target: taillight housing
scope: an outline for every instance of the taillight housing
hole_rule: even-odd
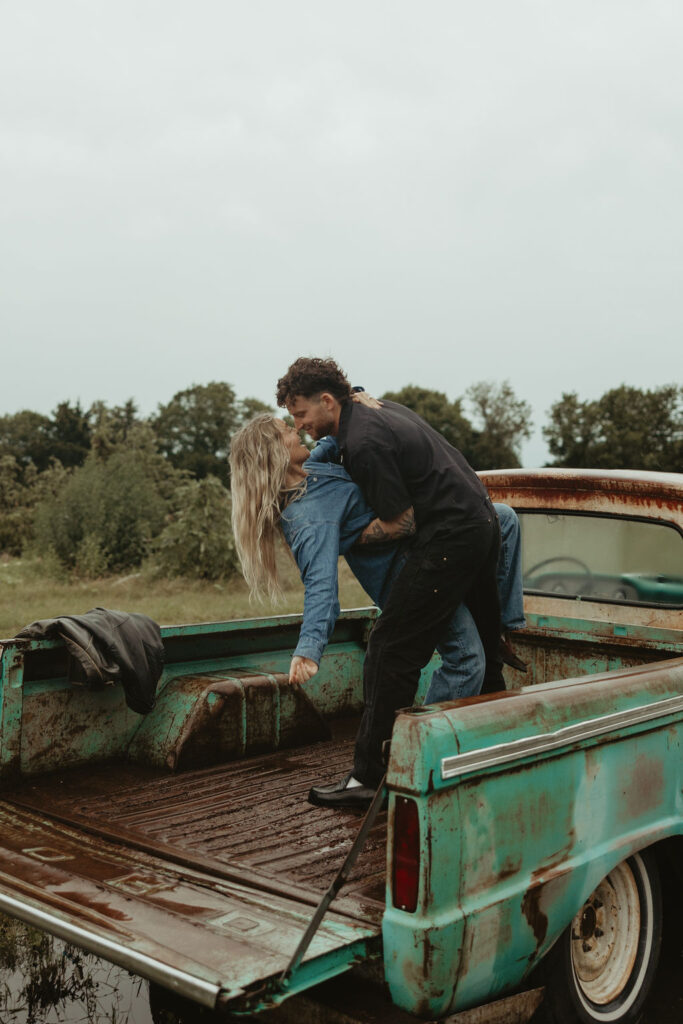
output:
[[[395,803],[393,838],[393,850],[392,891],[394,907],[409,912],[414,912],[417,905],[420,862],[420,835],[417,804],[413,799],[397,796]]]

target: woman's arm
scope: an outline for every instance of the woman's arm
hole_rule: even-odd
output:
[[[333,630],[340,611],[338,589],[339,525],[333,521],[316,521],[299,526],[291,532],[291,540],[286,529],[285,534],[299,569],[300,575],[305,588],[303,620],[298,641],[290,667],[290,683],[304,682],[317,672],[319,663]]]

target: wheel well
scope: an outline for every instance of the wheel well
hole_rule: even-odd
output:
[[[550,950],[534,973],[534,984],[544,984],[546,991],[538,1019],[546,1024],[604,1024],[609,1021],[633,1024],[641,1018],[644,1005],[652,988],[658,967],[663,928],[663,903],[660,882],[662,865],[681,848],[675,843],[661,842],[629,853],[608,871],[602,882],[593,891],[573,925],[562,933],[561,941]],[[624,861],[633,857],[628,867]]]
[[[675,922],[676,928],[680,928],[680,921],[683,910],[683,835],[675,835],[662,840],[651,847],[656,856],[659,869],[664,911],[664,925],[666,930],[670,922]]]
[[[658,859],[659,865],[663,872],[667,872],[670,880],[676,879],[683,880],[683,835],[674,835],[662,840],[651,847],[654,851]]]
[[[600,881],[622,862],[635,854],[649,851],[654,854],[659,871],[660,881],[664,905],[664,920],[666,928],[667,919],[680,921],[683,910],[683,836],[675,835],[638,849],[622,850],[613,864],[598,877],[592,878],[583,899],[588,898]],[[528,976],[531,980],[542,974],[544,962],[580,907],[579,903],[571,916],[558,927],[554,929],[554,938],[544,950],[541,956],[530,965]]]

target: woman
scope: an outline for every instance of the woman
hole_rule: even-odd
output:
[[[333,461],[337,452],[335,439],[325,437],[311,453],[301,442],[298,432],[273,415],[263,414],[251,421],[232,438],[230,457],[234,533],[244,575],[253,594],[277,597],[280,591],[276,559],[276,537],[283,535],[297,563],[305,588],[303,620],[299,639],[290,667],[290,682],[303,683],[317,672],[320,660],[339,614],[337,560],[343,554],[364,589],[381,609],[392,580],[401,567],[404,542],[354,548],[354,543],[364,528],[376,516],[342,466]],[[485,665],[484,654],[474,621],[465,605],[459,606],[438,649],[443,663],[434,673],[424,702],[429,703],[478,694],[481,687]],[[515,513],[506,506],[497,505],[503,542],[506,591],[502,591],[502,617],[505,630],[523,627],[519,547],[519,527]]]

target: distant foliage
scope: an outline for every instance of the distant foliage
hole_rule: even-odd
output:
[[[160,456],[145,449],[121,448],[105,459],[91,453],[82,467],[75,469],[57,492],[44,498],[35,508],[34,543],[37,552],[57,561],[65,569],[86,576],[96,576],[138,567],[150,551],[153,540],[163,529],[170,496],[164,493],[169,474]]]
[[[230,438],[240,426],[259,412],[272,411],[269,407],[250,397],[239,402],[232,387],[226,382],[212,382],[206,385],[196,385],[175,394],[169,403],[159,406],[157,415],[151,420],[161,451],[175,467],[189,471],[197,480],[213,474],[225,485],[229,486],[229,469],[227,460]]]
[[[477,383],[467,390],[466,397],[474,413],[475,429],[470,463],[478,470],[502,468],[516,468],[521,466],[521,446],[523,441],[530,438],[532,425],[531,408],[528,402],[517,398],[509,382],[505,381],[499,385],[487,381]]]
[[[216,477],[208,476],[199,481],[191,481],[179,490],[176,496],[177,506],[170,520],[155,544],[155,562],[160,573],[166,576],[183,576],[214,580],[225,578],[233,574],[239,566],[231,526],[231,509],[230,494]]]
[[[83,410],[78,402],[73,406],[67,401],[59,404],[53,414],[49,430],[50,448],[50,458],[57,460],[65,467],[73,467],[82,465],[88,455],[90,448],[92,431],[89,412]]]
[[[11,455],[16,459],[22,470],[31,467],[40,472],[46,469],[56,460],[66,467],[81,465],[89,452],[91,431],[88,411],[84,412],[78,402],[73,406],[67,401],[59,404],[50,418],[26,409],[16,414],[0,417],[0,455]]]
[[[51,436],[52,425],[49,417],[27,410],[0,417],[0,456],[9,456],[13,458],[22,472],[31,464],[38,472],[46,469],[50,463],[51,451]]]
[[[159,405],[156,415],[146,420],[140,418],[136,405],[131,399],[121,406],[108,406],[105,402],[96,401],[86,410],[79,403],[61,402],[49,417],[29,410],[0,417],[0,456],[9,455],[16,459],[22,473],[30,466],[41,473],[57,460],[66,468],[82,466],[90,451],[106,455],[114,447],[125,444],[140,426],[147,425],[152,429],[161,452],[175,468],[186,470],[198,480],[209,474],[217,475],[226,485],[230,482],[227,455],[231,435],[257,413],[273,410],[255,398],[238,399],[230,383],[213,381],[205,385],[196,385],[176,393],[168,403]]]
[[[0,456],[0,551],[15,557],[20,556],[23,550],[32,540],[34,512],[36,505],[47,496],[54,495],[62,485],[69,474],[59,463],[55,463],[40,474],[32,463],[23,468],[18,461],[10,455]]]
[[[562,467],[612,469],[633,469],[678,472],[683,471],[683,386],[669,385],[649,390],[622,385],[605,393],[601,398],[593,401],[581,401],[576,393],[565,393],[550,409],[550,424],[542,429],[553,460],[549,465]]]
[[[0,550],[14,556],[20,555],[24,544],[30,535],[32,522],[29,501],[29,490],[23,482],[21,468],[16,459],[9,455],[0,457]]]
[[[99,455],[106,456],[119,447],[134,447],[139,446],[137,439],[142,429],[148,431],[153,438],[148,423],[139,417],[137,406],[131,399],[122,406],[107,406],[103,401],[97,401],[91,406],[88,414],[91,427],[91,448]]]
[[[396,392],[386,392],[381,398],[393,401],[405,406],[418,414],[436,430],[444,436],[448,442],[465,454],[471,450],[473,439],[473,426],[462,411],[462,399],[450,401],[443,392],[423,388],[413,385],[409,385]]]
[[[521,443],[531,435],[531,408],[527,402],[517,399],[509,383],[498,385],[488,382],[480,382],[467,390],[465,397],[451,401],[441,392],[410,385],[397,392],[388,392],[381,397],[403,404],[417,413],[455,447],[459,449],[471,465],[477,470],[519,467]],[[462,411],[465,399],[473,410],[475,424]]]
[[[212,473],[228,485],[227,452],[231,435],[244,422],[268,407],[254,398],[238,399],[229,383],[215,382],[180,391],[149,420],[141,418],[133,400],[114,407],[98,400],[84,411],[79,403],[61,402],[49,417],[28,410],[0,417],[0,553],[17,556],[29,546],[49,557],[51,563],[90,576],[133,567],[144,558],[164,524],[179,485],[192,477],[200,479]]]

